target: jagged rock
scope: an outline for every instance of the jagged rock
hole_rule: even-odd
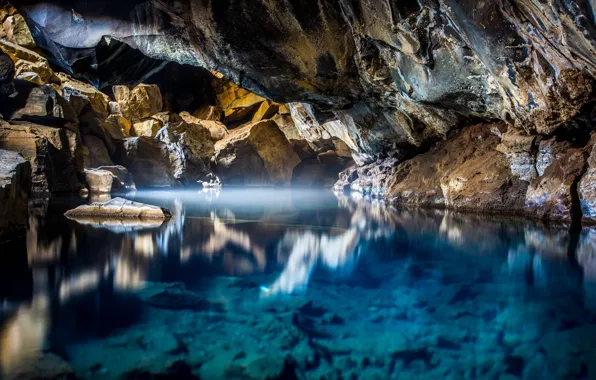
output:
[[[122,140],[122,145],[118,154],[118,158],[117,162],[128,169],[132,173],[136,186],[142,188],[154,188],[173,187],[179,185],[178,181],[171,175],[169,158],[166,154],[166,145],[149,137],[135,137]]]
[[[428,152],[417,156],[400,164],[393,178],[388,195],[390,199],[401,203],[420,206],[443,207],[464,210],[480,210],[486,212],[498,212],[523,213],[525,196],[528,183],[513,175],[506,157],[495,149],[501,140],[491,129],[505,130],[504,125],[491,125],[479,124],[465,129],[446,141],[439,143]]]
[[[32,36],[28,28],[25,20],[22,15],[15,14],[6,18],[3,23],[3,28],[6,33],[6,38],[10,41],[18,45],[28,48],[35,48],[36,46]]]
[[[131,90],[125,86],[114,86],[113,89],[116,100],[120,107],[122,114],[127,118],[133,121],[141,120],[149,117],[162,111],[163,105],[162,97],[159,88],[155,85],[141,84]]]
[[[11,96],[14,92],[14,86],[12,83],[15,71],[14,64],[9,56],[0,49],[0,96]],[[3,112],[0,106],[0,113]]]
[[[224,124],[218,121],[206,120],[202,120],[189,114],[188,112],[183,112],[179,115],[184,121],[190,125],[193,124],[198,125],[209,130],[211,137],[212,141],[216,142],[225,138],[230,133]]]
[[[20,120],[39,121],[44,123],[61,124],[78,122],[78,118],[74,110],[66,100],[50,85],[43,85],[39,86],[32,83],[22,82],[17,85],[18,96],[14,98],[3,99],[3,108],[7,118],[11,120]]]
[[[577,196],[577,184],[584,171],[587,155],[584,149],[574,147],[566,142],[553,142],[552,146],[555,157],[551,164],[544,170],[543,175],[532,181],[527,191],[525,205],[528,213],[543,218],[555,220],[571,221],[579,209],[575,209],[574,201]]]
[[[297,165],[293,172],[292,179],[292,186],[303,187],[317,187],[332,188],[338,180],[339,173],[348,167],[354,165],[353,160],[339,157],[336,152],[331,151],[319,154],[316,158],[305,160]]]
[[[173,177],[185,184],[194,185],[207,174],[210,173],[210,160],[214,153],[214,145],[212,140],[210,131],[200,125],[192,124],[188,124],[184,121],[177,123],[170,122],[162,129],[156,137],[156,139],[164,144],[166,154],[169,159],[171,171]]]
[[[159,219],[163,220],[171,218],[171,213],[166,209],[159,207],[131,201],[121,198],[114,198],[107,202],[103,203],[93,203],[89,205],[83,205],[66,212],[65,216],[75,220],[79,217],[97,217],[123,219],[129,218],[148,219]]]
[[[107,149],[101,139],[94,136],[83,136],[82,140],[84,148],[84,168],[90,168],[102,166],[110,166],[114,164],[111,159]]]
[[[70,90],[69,93],[76,93],[84,99],[88,101],[91,107],[95,113],[107,116],[108,114],[108,109],[109,97],[91,85],[80,81],[75,80],[66,74],[62,73],[57,73],[56,76],[58,77],[62,91]]]
[[[579,198],[582,215],[582,221],[587,224],[596,224],[596,145],[594,142],[595,137],[593,136],[590,144],[592,147],[587,163],[587,167],[578,185]]]
[[[277,126],[275,122],[268,120],[232,130],[229,136],[215,144],[215,160],[217,167],[217,173],[225,184],[230,183],[248,185],[279,184],[290,184],[293,170],[300,162],[300,158],[294,152],[291,145]]]
[[[510,129],[505,133],[501,134],[501,143],[496,149],[504,154],[510,162],[511,172],[516,176],[525,181],[530,181],[537,177],[535,148],[534,143],[537,137],[528,135],[521,132]]]
[[[165,112],[160,112],[156,114],[151,116],[151,118],[159,121],[164,125],[170,123],[178,123],[182,121],[183,121],[182,117],[179,115],[175,113]]]
[[[0,237],[5,231],[9,231],[15,228],[25,228],[27,225],[28,213],[28,199],[31,186],[31,164],[18,153],[0,149],[0,203],[3,205],[0,208]]]
[[[402,161],[396,158],[391,158],[366,165],[357,167],[352,167],[345,170],[339,174],[339,179],[334,186],[334,189],[341,192],[350,190],[372,196],[376,198],[383,198],[388,195],[387,192],[397,170],[397,166]]]
[[[16,67],[16,71],[15,75],[17,79],[26,80],[38,84],[48,84],[56,78],[54,72],[51,68],[46,58],[43,57],[34,51],[13,43],[6,40],[0,40],[0,50],[1,50],[11,57]]]
[[[132,126],[132,133],[136,136],[151,137],[155,137],[159,131],[164,125],[160,120],[155,119],[151,118],[152,119],[147,119],[143,121],[135,122]]]
[[[112,138],[116,140],[131,136],[131,132],[133,127],[130,121],[122,116],[113,114],[108,116],[104,128],[109,134]]]
[[[204,105],[195,111],[192,115],[196,118],[202,120],[221,121],[223,114],[222,110],[216,106],[208,105]]]
[[[85,169],[85,177],[90,194],[109,194],[115,191],[134,191],[136,188],[132,179],[132,176],[128,173],[127,169],[121,166],[102,166],[94,169]]]
[[[226,122],[232,122],[241,120],[247,118],[256,110],[260,103],[261,103],[267,100],[261,97],[256,94],[249,91],[238,86],[232,82],[224,80],[216,95],[218,106],[224,111],[224,118]]]
[[[82,145],[78,134],[66,128],[60,128],[50,127],[29,123],[9,124],[5,123],[0,126],[0,148],[18,152],[31,163],[33,188],[33,192],[78,192],[82,187],[77,178],[77,173],[83,172],[83,154]]]
[[[278,114],[271,119],[276,122],[276,123],[280,129],[284,134],[288,140],[298,140],[305,139],[301,135],[297,128],[291,115],[287,114],[282,115]]]
[[[254,114],[251,122],[254,123],[271,118],[278,113],[279,109],[279,105],[270,101],[266,100],[262,102],[257,110]]]

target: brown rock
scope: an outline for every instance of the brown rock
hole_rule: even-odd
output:
[[[76,92],[88,100],[94,111],[99,114],[106,114],[107,117],[108,109],[109,97],[91,85],[74,79],[68,75],[63,73],[57,73],[60,83],[60,87],[63,91],[66,89],[70,89],[74,92]]]
[[[256,112],[254,114],[252,120],[253,123],[263,120],[269,119],[276,115],[279,109],[279,105],[271,101],[265,100],[260,105]]]
[[[159,131],[164,125],[161,121],[153,118],[152,118],[134,123],[132,127],[132,133],[136,136],[151,137],[155,137]]]
[[[36,46],[24,18],[20,14],[15,14],[6,18],[3,23],[3,28],[6,33],[6,38],[10,41],[18,45],[23,46],[27,48],[35,48]]]
[[[184,184],[197,185],[197,181],[204,178],[210,171],[210,160],[214,153],[214,145],[209,130],[200,125],[194,124],[188,124],[183,121],[178,123],[168,123],[159,133],[155,138],[164,144],[167,157],[169,158],[171,172],[172,176]]]
[[[14,106],[11,113],[6,117],[12,120],[45,120],[54,123],[63,123],[65,122],[78,123],[78,118],[75,111],[65,99],[57,93],[55,89],[49,85],[43,85],[39,86],[31,84],[21,83],[17,89],[19,93],[18,97],[14,101]]]
[[[588,147],[591,147],[590,155],[587,161],[587,168],[580,181],[578,187],[579,198],[582,214],[582,222],[588,224],[596,224],[596,144],[593,143],[595,138],[593,134],[592,140]]]
[[[0,208],[0,236],[11,231],[16,228],[26,228],[28,216],[28,199],[31,186],[31,164],[18,153],[0,149],[0,204],[3,204]]]
[[[284,135],[273,121],[264,121],[232,130],[229,136],[222,140],[217,142],[215,146],[215,158],[217,166],[217,172],[224,184],[231,182],[247,185],[290,184],[294,168],[300,163],[300,159]]]
[[[112,191],[112,186],[114,178],[111,172],[105,170],[95,169],[85,169],[85,180],[90,194],[110,194]]]
[[[83,172],[83,154],[82,145],[78,134],[68,129],[43,126],[30,123],[20,123],[16,124],[5,124],[0,127],[0,148],[18,152],[31,163],[32,170],[33,192],[78,192],[82,187],[77,178],[77,173]]]
[[[18,79],[25,80],[40,85],[49,83],[56,77],[53,71],[50,67],[48,61],[31,62],[20,59],[16,61],[15,66],[16,73],[15,76]]]
[[[525,204],[527,211],[530,215],[552,220],[571,221],[574,216],[574,201],[577,183],[584,172],[587,158],[586,152],[582,149],[573,147],[570,143],[553,141],[552,144],[554,155],[554,159],[550,165],[545,169],[543,175],[532,181],[527,191]]]
[[[198,125],[209,130],[211,137],[212,141],[216,142],[225,138],[230,133],[224,124],[218,121],[202,120],[191,115],[187,112],[181,112],[180,117],[188,124],[193,124]]]
[[[334,150],[319,154],[316,158],[302,161],[293,171],[292,182],[292,186],[301,187],[328,188],[332,188],[338,180],[339,173],[349,167],[354,165],[353,160],[339,157]]]
[[[163,208],[130,201],[122,198],[116,198],[104,203],[93,203],[89,205],[83,205],[68,211],[64,214],[70,218],[75,220],[79,217],[97,217],[123,219],[134,218],[141,219],[160,219],[165,220],[171,218],[171,214],[168,210]]]
[[[107,123],[103,126],[113,139],[119,140],[126,137],[130,137],[132,130],[132,126],[131,122],[127,119],[120,115],[113,114],[108,116]]]
[[[128,105],[130,109],[132,120],[141,120],[162,111],[163,103],[161,93],[159,87],[155,85],[150,85],[140,84],[130,92],[130,97],[128,101]]]
[[[92,168],[102,166],[112,166],[113,164],[107,149],[104,144],[102,140],[94,136],[83,136],[82,139],[83,144],[86,151],[84,154],[84,168]]]
[[[165,152],[166,148],[164,144],[147,137],[136,137],[132,138],[127,138],[123,140],[118,162],[127,168],[132,173],[137,187],[144,188],[155,188],[174,187],[179,185],[175,178],[171,175],[169,158]]]
[[[394,174],[388,195],[391,200],[400,203],[420,206],[445,207],[461,210],[492,212],[519,213],[524,212],[524,201],[527,184],[512,174],[507,157],[495,149],[501,140],[491,129],[504,130],[504,126],[479,124],[464,129],[445,142],[439,143],[428,152],[417,156],[400,164]]]
[[[204,105],[195,111],[192,116],[196,117],[198,119],[202,120],[221,121],[223,114],[222,110],[216,106],[208,105]]]
[[[537,137],[528,135],[523,132],[514,130],[510,128],[507,132],[501,135],[501,144],[497,146],[497,150],[505,155],[510,163],[512,173],[525,181],[530,181],[537,177],[535,148],[534,143]]]

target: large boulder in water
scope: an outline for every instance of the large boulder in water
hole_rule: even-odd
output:
[[[4,231],[16,228],[22,228],[27,226],[28,210],[28,198],[31,186],[31,164],[18,153],[0,149],[0,204],[3,204],[0,208],[0,236]]]
[[[159,207],[131,201],[121,198],[115,198],[105,202],[98,202],[87,205],[83,205],[68,211],[64,214],[70,218],[75,219],[79,217],[96,217],[105,218],[126,219],[130,218],[137,219],[156,219],[165,220],[171,218],[171,214],[169,210]]]
[[[300,163],[300,159],[294,151],[292,146],[275,122],[267,120],[232,130],[229,136],[215,144],[215,153],[216,171],[224,184],[253,185],[290,184],[294,168]]]

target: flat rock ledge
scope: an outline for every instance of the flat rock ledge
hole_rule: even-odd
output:
[[[105,202],[98,202],[87,205],[82,205],[65,213],[68,218],[76,220],[81,218],[86,219],[90,217],[96,218],[125,219],[145,219],[166,220],[171,218],[171,214],[169,210],[156,206],[148,205],[120,198],[115,198]]]

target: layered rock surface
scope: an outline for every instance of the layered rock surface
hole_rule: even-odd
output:
[[[167,210],[163,208],[130,201],[122,198],[115,198],[105,202],[98,202],[87,205],[83,205],[76,208],[65,213],[66,216],[73,219],[89,217],[124,219],[130,218],[147,219],[160,219],[162,220],[171,218],[171,213]]]
[[[6,232],[18,228],[23,228],[27,226],[27,219],[28,201],[31,185],[31,167],[30,163],[17,153],[0,149],[0,205],[0,237]]]

